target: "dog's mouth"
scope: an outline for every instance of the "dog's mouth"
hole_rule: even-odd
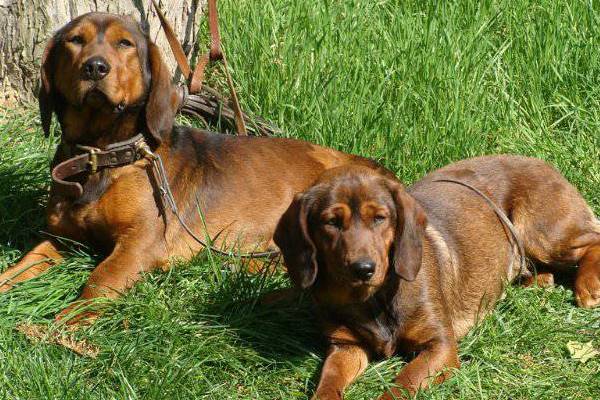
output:
[[[353,280],[349,282],[349,286],[353,288],[372,288],[380,286],[376,284],[370,280],[366,281],[362,280]]]
[[[110,105],[110,102],[108,98],[105,93],[96,86],[88,90],[84,98],[84,102],[88,105],[95,108],[100,108],[107,105]]]
[[[372,288],[377,287],[379,286],[373,276],[367,279],[361,279],[351,276],[346,279],[348,285],[352,288]]]
[[[119,113],[125,110],[126,104],[124,100],[116,102],[110,99],[108,95],[102,90],[98,86],[94,86],[88,90],[84,97],[84,103],[89,106],[96,109],[105,108],[105,107],[111,109],[115,113]]]
[[[352,281],[348,287],[349,292],[351,297],[353,301],[360,303],[366,301],[373,295],[381,288],[381,284],[377,284],[371,281],[366,282],[364,281]]]

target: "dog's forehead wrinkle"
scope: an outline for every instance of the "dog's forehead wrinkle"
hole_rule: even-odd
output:
[[[91,12],[78,17],[65,27],[68,31],[87,23],[92,26],[97,30],[97,38],[98,42],[101,42],[109,29],[114,28],[125,30],[137,39],[144,39],[148,37],[138,22],[130,16],[128,17],[121,16],[109,13],[97,12]]]
[[[355,206],[365,201],[375,200],[378,192],[380,192],[374,180],[367,176],[355,175],[347,175],[339,179],[334,181],[330,190],[336,202],[344,202],[350,205],[354,209],[353,205]]]
[[[94,22],[84,18],[82,18],[75,23],[67,25],[66,30],[65,28],[62,32],[58,31],[63,34],[61,36],[66,39],[66,36],[71,33],[85,34],[89,34],[96,35],[98,27]]]
[[[318,209],[319,213],[329,208],[343,204],[347,205],[350,212],[350,219],[361,218],[366,210],[371,210],[379,208],[387,208],[391,214],[395,213],[394,203],[391,195],[387,189],[378,180],[372,179],[368,176],[349,176],[348,179],[343,179],[335,180],[326,185],[321,186],[318,191],[314,191],[312,195],[315,199],[314,208]]]
[[[355,208],[354,209],[359,215],[367,211],[372,211],[379,208],[388,208],[393,213],[393,202],[390,194],[387,190],[383,190],[379,185],[376,185],[372,184],[364,184],[360,187],[360,191],[357,191],[354,195]]]

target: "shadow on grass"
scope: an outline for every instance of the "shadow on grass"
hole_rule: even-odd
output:
[[[227,301],[227,298],[233,299],[238,296],[228,291],[235,291],[236,287],[229,287],[224,291],[220,293],[222,301],[216,304],[212,304],[205,308],[208,312],[216,317],[218,322],[234,330],[239,338],[243,343],[252,347],[258,352],[266,357],[279,357],[294,358],[299,356],[304,357],[312,353],[322,353],[325,348],[325,344],[321,336],[314,310],[308,299],[302,296],[293,300],[284,300],[266,305],[260,303],[256,298],[239,301]]]
[[[574,283],[577,271],[577,267],[574,266],[570,267],[549,267],[544,265],[536,264],[532,273],[544,273],[549,272],[553,274],[554,284],[556,286],[561,286],[565,288],[565,289],[574,290]]]
[[[321,332],[315,310],[308,296],[300,294],[291,299],[284,299],[268,304],[262,304],[261,299],[268,295],[269,290],[245,299],[240,299],[239,286],[235,284],[225,286],[218,294],[219,300],[204,309],[216,318],[216,322],[233,331],[241,346],[251,348],[262,358],[266,360],[272,360],[279,364],[298,365],[310,357],[324,359],[326,354],[327,344]],[[319,380],[322,365],[320,361],[318,366],[311,374],[310,378],[305,382],[307,393],[313,393]]]
[[[272,293],[287,292],[289,281],[286,275],[282,273],[284,266],[273,267],[270,272],[250,273],[237,265],[233,266],[236,271],[222,265],[223,260],[216,260],[207,262],[213,265],[213,272],[204,278],[211,281],[216,273],[221,277],[210,285],[210,294],[205,293],[198,303],[194,302],[191,318],[200,320],[209,315],[215,323],[232,332],[239,341],[239,345],[249,347],[265,358],[292,360],[298,358],[305,358],[312,354],[323,354],[325,350],[325,343],[320,333],[317,316],[308,296],[297,292],[290,295],[285,294],[276,300],[269,297]],[[204,259],[204,254],[198,257]]]
[[[46,186],[38,174],[22,169],[18,165],[0,166],[0,249],[11,249],[26,250],[39,240],[39,234],[45,225],[45,204],[47,196]]]

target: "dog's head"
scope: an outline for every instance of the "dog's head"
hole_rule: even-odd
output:
[[[140,114],[139,129],[143,129],[158,141],[171,129],[178,104],[177,94],[172,84],[168,68],[163,62],[158,47],[148,39],[148,35],[133,18],[104,13],[89,13],[74,19],[58,31],[48,43],[42,59],[39,104],[44,132],[48,135],[53,112],[57,114],[65,139],[70,142],[89,143],[99,138],[94,136],[114,130],[114,123],[123,120],[123,115]],[[96,127],[91,127],[90,123],[95,117],[98,122]]]
[[[366,167],[347,166],[327,170],[312,187],[297,196],[282,217],[276,229],[274,240],[281,250],[291,279],[298,286],[304,289],[315,285],[332,302],[340,304],[363,302],[383,285],[391,266],[394,273],[403,279],[411,281],[415,279],[421,265],[422,243],[426,220],[425,213],[416,201],[408,194],[400,183]]]

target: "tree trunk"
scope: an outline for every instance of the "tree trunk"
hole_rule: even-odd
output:
[[[170,49],[160,28],[160,24],[154,9],[147,9],[152,3],[148,0],[0,0],[0,105],[7,102],[32,100],[35,96],[38,88],[40,59],[46,43],[53,33],[74,17],[92,11],[99,11],[123,14],[131,14],[141,21],[148,21],[150,28],[150,37],[162,48],[165,60],[174,72],[176,67]],[[195,48],[197,29],[205,0],[163,0],[158,2],[187,51]]]

